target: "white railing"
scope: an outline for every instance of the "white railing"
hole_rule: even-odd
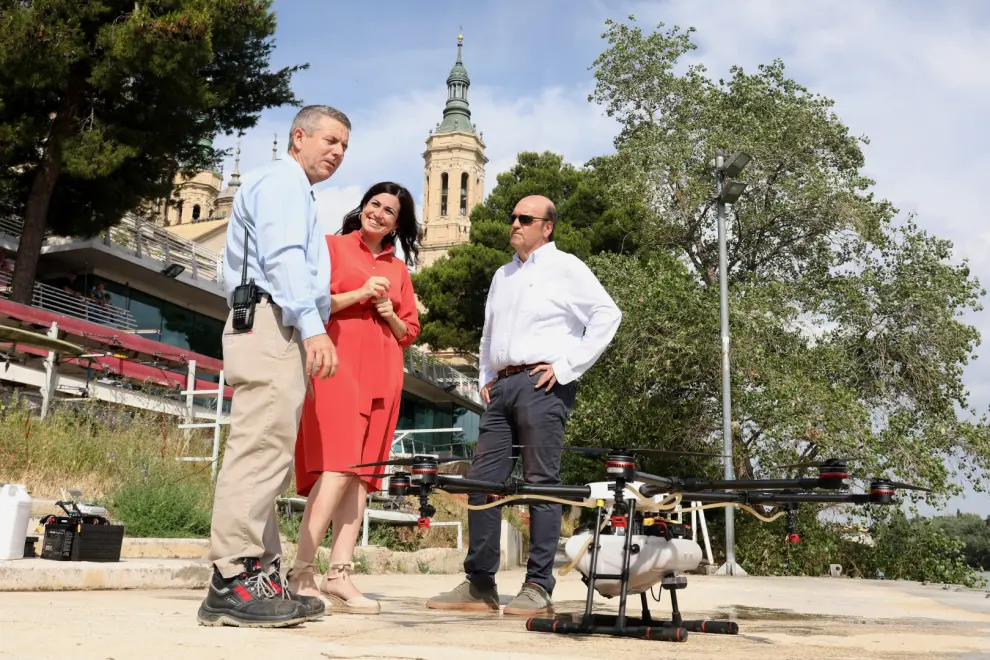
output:
[[[438,433],[453,433],[462,431],[461,427],[453,427],[437,429],[410,429],[398,430],[394,432],[390,458],[411,456],[426,453],[433,453],[445,448],[453,455],[455,447],[464,449],[465,458],[469,458],[468,454],[474,448],[474,443],[467,442],[436,445],[427,440],[420,440],[419,445],[419,452],[417,452],[417,439],[409,436]]]
[[[127,249],[137,256],[150,258],[166,266],[176,264],[181,266],[194,278],[223,283],[223,262],[220,254],[202,246],[194,241],[176,235],[164,228],[130,214],[124,217],[119,224],[108,230],[104,235],[105,244]]]
[[[186,421],[177,426],[185,431],[187,442],[189,438],[189,429],[208,428],[213,430],[212,452],[210,456],[185,456],[177,459],[181,461],[210,462],[211,479],[215,482],[218,469],[218,465],[220,445],[221,427],[230,424],[230,417],[223,414],[223,399],[225,383],[224,372],[221,368],[216,389],[196,390],[196,360],[190,360],[187,375],[187,387],[180,394],[186,398]],[[215,413],[211,422],[197,422],[194,412],[194,400],[197,396],[215,398]]]
[[[223,284],[223,256],[193,241],[176,235],[166,229],[132,214],[127,214],[118,224],[95,238],[101,238],[105,245],[123,249],[140,258],[148,258],[161,264],[163,268],[175,264],[183,267],[183,271],[195,278]],[[8,216],[0,218],[0,232],[19,239],[23,228],[22,218]],[[45,242],[57,238],[49,231],[45,231]],[[88,237],[75,237],[84,240]]]
[[[137,330],[137,322],[128,310],[109,304],[102,304],[98,301],[90,300],[80,294],[69,293],[56,287],[36,281],[30,305],[51,312],[121,330]],[[11,291],[12,273],[0,270],[0,298],[8,299]]]
[[[466,376],[454,368],[422,350],[411,346],[404,351],[404,364],[406,372],[420,377],[448,392],[455,392],[460,396],[479,405],[483,405],[478,389],[477,380]]]

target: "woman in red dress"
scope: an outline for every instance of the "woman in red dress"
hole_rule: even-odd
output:
[[[346,216],[339,234],[327,236],[331,265],[331,312],[327,330],[340,359],[334,378],[312,381],[312,396],[305,401],[295,452],[296,493],[307,498],[300,532],[297,558],[289,572],[289,589],[299,594],[327,596],[333,610],[353,613],[378,614],[379,602],[365,598],[349,579],[354,548],[362,522],[367,492],[380,489],[382,479],[354,476],[353,465],[386,460],[389,454],[400,406],[404,374],[403,349],[413,343],[420,331],[415,297],[407,266],[416,262],[419,234],[413,199],[407,189],[389,181],[373,185],[363,196],[360,206]],[[319,588],[314,577],[316,552],[332,522],[333,537],[330,567]],[[401,244],[406,264],[395,255],[396,242]]]

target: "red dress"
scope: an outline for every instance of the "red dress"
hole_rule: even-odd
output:
[[[386,248],[376,258],[365,244],[360,229],[345,235],[327,235],[331,264],[331,296],[359,289],[373,276],[385,276],[390,282],[389,296],[395,315],[405,323],[408,333],[398,341],[385,321],[377,314],[372,300],[355,304],[332,314],[326,328],[338,354],[338,367],[334,377],[314,380],[314,398],[306,397],[296,443],[295,462],[296,493],[306,497],[322,472],[381,473],[385,468],[352,469],[351,465],[387,460],[398,418],[404,375],[403,349],[413,343],[420,331],[416,302],[410,277],[405,263],[394,255],[394,249]],[[381,479],[361,477],[371,492],[381,487]]]

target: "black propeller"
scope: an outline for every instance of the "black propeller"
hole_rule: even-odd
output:
[[[799,469],[818,468],[845,467],[847,463],[862,460],[866,460],[866,457],[839,457],[826,459],[822,461],[813,461],[784,465],[773,466],[778,469]]]
[[[870,480],[870,488],[882,490],[885,489],[901,489],[914,490],[928,492],[933,492],[930,488],[923,487],[902,482],[892,481],[882,478],[875,478]]]
[[[564,451],[574,451],[589,454],[617,454],[626,455],[634,453],[647,453],[659,455],[678,456],[695,456],[717,458],[723,457],[723,455],[700,452],[695,452],[671,450],[662,450],[650,448],[631,448],[617,447],[613,448],[570,446],[564,446],[560,448]],[[538,447],[538,445],[513,445],[513,448]]]
[[[386,461],[360,464],[351,466],[351,468],[373,467],[386,466],[410,466],[427,463],[438,464],[442,464],[460,461],[470,462],[469,460],[459,457],[446,457],[440,458],[433,456],[413,456],[415,457],[393,459]]]

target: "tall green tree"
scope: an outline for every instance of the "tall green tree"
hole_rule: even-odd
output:
[[[683,409],[694,413],[690,435],[646,435],[656,444],[721,443],[718,313],[718,266],[713,167],[716,155],[745,151],[754,157],[740,178],[750,183],[727,217],[734,444],[738,475],[775,472],[773,465],[834,455],[865,457],[854,466],[860,475],[881,472],[922,483],[942,494],[961,490],[947,472],[946,459],[962,457],[975,484],[990,465],[990,437],[985,420],[969,407],[961,373],[979,342],[978,330],[960,320],[962,312],[980,309],[982,290],[965,263],[953,263],[950,243],[922,231],[911,217],[898,221],[897,210],[869,190],[874,183],[863,174],[863,142],[832,112],[832,100],[811,93],[786,75],[778,60],[751,73],[734,66],[728,79],[711,80],[699,64],[678,72],[682,57],[694,49],[689,28],[644,33],[631,17],[628,25],[609,20],[604,37],[610,45],[593,64],[597,85],[591,97],[621,124],[614,154],[599,172],[615,199],[644,199],[647,211],[640,236],[643,255],[673,254],[698,286],[694,291],[680,274],[663,278],[650,272],[650,260],[601,258],[595,267],[609,279],[630,322],[624,322],[600,369],[592,370],[585,387],[601,397],[627,373],[639,383],[619,385],[629,392],[615,400],[630,409],[618,418],[588,402],[574,427],[608,441],[642,436],[656,419],[676,419]],[[680,318],[667,307],[671,294],[690,300]],[[684,379],[677,392],[655,385],[670,381],[671,371]],[[657,413],[667,396],[674,410]],[[628,290],[627,279],[640,283],[637,291]]]
[[[645,211],[637,201],[615,203],[606,194],[605,182],[598,176],[598,170],[608,159],[596,159],[581,169],[564,162],[562,156],[552,153],[522,152],[513,168],[498,175],[497,183],[483,203],[472,209],[470,243],[451,249],[445,257],[414,275],[413,280],[419,298],[427,308],[419,341],[432,346],[472,352],[477,351],[483,326],[485,304],[491,280],[496,270],[512,258],[513,251],[509,244],[510,223],[508,217],[519,200],[528,195],[543,195],[554,201],[558,214],[553,237],[558,247],[585,259],[600,252],[631,253],[637,249],[639,221]]]
[[[215,164],[221,155],[208,144],[213,135],[252,128],[263,109],[298,103],[289,86],[292,74],[308,65],[269,70],[276,21],[268,0],[0,0],[0,190],[7,192],[7,210],[24,216],[11,299],[24,303],[30,300],[37,263],[46,228],[56,233],[93,235],[118,222],[124,213],[136,209],[142,202],[168,195],[176,172],[193,172]]]

